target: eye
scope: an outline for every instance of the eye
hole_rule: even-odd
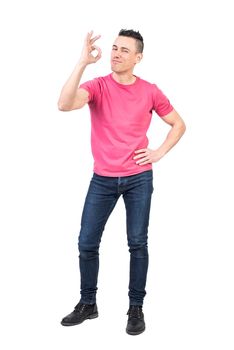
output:
[[[112,50],[117,50],[117,48],[113,47]]]

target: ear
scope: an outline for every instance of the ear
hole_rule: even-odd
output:
[[[138,53],[136,59],[136,63],[138,63],[142,60],[143,56],[143,54],[142,53]]]

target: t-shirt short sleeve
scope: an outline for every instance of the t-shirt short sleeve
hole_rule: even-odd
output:
[[[88,103],[93,102],[95,102],[100,94],[100,86],[99,82],[97,78],[90,80],[81,84],[80,84],[79,88],[82,88],[86,90],[89,94],[89,99]]]
[[[173,110],[173,106],[171,104],[169,100],[164,94],[157,86],[156,84],[153,84],[153,108],[157,114],[161,117],[163,117],[165,116]]]

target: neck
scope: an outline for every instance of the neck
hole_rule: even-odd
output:
[[[115,80],[119,83],[124,84],[126,85],[131,84],[135,82],[136,78],[133,74],[133,72],[126,72],[120,73],[114,72],[113,71],[112,76],[114,79]]]

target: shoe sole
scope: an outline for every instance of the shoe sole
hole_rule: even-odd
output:
[[[145,327],[143,330],[135,332],[133,332],[126,330],[127,334],[132,335],[138,335],[144,332],[145,331]]]
[[[70,323],[62,322],[61,320],[61,324],[64,326],[72,326],[77,325],[82,323],[86,320],[89,319],[93,319],[98,317],[98,313],[93,313],[95,314],[90,315],[80,322],[74,323]]]

